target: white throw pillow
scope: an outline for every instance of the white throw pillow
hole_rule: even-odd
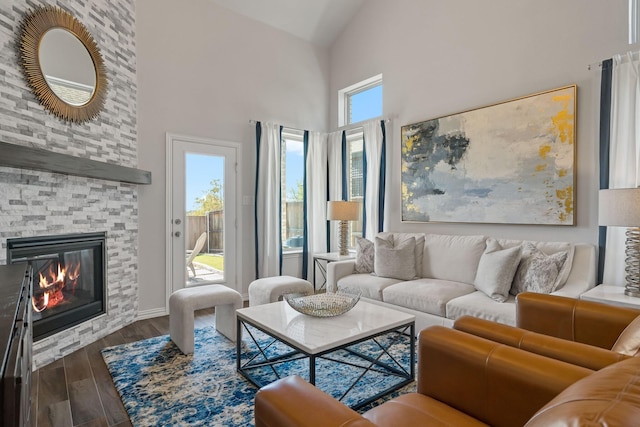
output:
[[[625,328],[611,349],[612,351],[630,356],[640,355],[640,316],[638,316]]]
[[[565,263],[569,253],[566,251],[557,252],[551,255],[547,255],[530,242],[523,243],[522,257],[514,278],[510,293],[516,295],[522,292],[551,293],[556,285],[558,277]]]
[[[411,280],[416,277],[415,260],[415,248],[416,242],[415,238],[409,238],[401,242],[394,246],[392,240],[388,240],[377,237],[375,239],[375,250],[374,271],[377,276],[384,277],[393,278],[401,280]]]
[[[359,237],[357,237],[355,247],[356,245],[355,273],[372,273],[374,270],[374,258],[375,250],[374,243],[367,239]]]
[[[505,249],[494,239],[488,238],[485,251],[480,259],[474,283],[476,289],[484,293],[495,301],[502,302],[506,301],[509,295],[509,290],[520,261],[522,249],[520,246]]]

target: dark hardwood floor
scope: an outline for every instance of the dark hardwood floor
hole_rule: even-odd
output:
[[[132,426],[100,352],[103,348],[168,334],[169,330],[169,316],[150,319],[140,320],[85,347],[53,363],[39,369],[33,373],[31,417],[33,427],[62,427],[81,426],[85,427],[104,426]],[[214,322],[214,309],[196,311],[195,328],[203,327]]]

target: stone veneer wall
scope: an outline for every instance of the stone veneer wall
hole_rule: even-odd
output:
[[[132,167],[137,166],[135,11],[135,0],[57,0],[46,1],[2,0],[0,4],[0,141],[45,149],[56,152]],[[35,171],[0,167],[0,264],[6,263],[6,238],[100,231],[107,231],[107,314],[39,341],[34,346],[34,366],[38,368],[64,356],[132,322],[137,312],[138,189],[136,185]],[[45,110],[30,91],[20,69],[17,42],[20,24],[27,9],[46,4],[55,4],[73,14],[92,33],[103,55],[109,83],[105,109],[97,118],[80,125],[61,121]]]

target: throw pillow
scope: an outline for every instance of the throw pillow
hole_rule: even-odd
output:
[[[625,328],[613,346],[611,350],[625,355],[632,356],[640,355],[640,316],[638,316]]]
[[[358,237],[356,239],[356,248],[355,271],[357,273],[372,273],[374,270],[374,253],[375,255],[374,243],[367,239]]]
[[[474,283],[476,289],[484,293],[495,301],[502,302],[506,301],[509,295],[509,290],[520,261],[522,249],[520,246],[505,249],[494,239],[491,238],[487,240],[485,251],[480,259]]]
[[[556,285],[558,276],[566,260],[568,255],[567,251],[558,252],[551,255],[547,255],[536,247],[530,242],[524,242],[522,253],[522,258],[515,275],[511,290],[511,294],[516,295],[522,292],[551,293]]]
[[[374,271],[377,276],[392,278],[403,280],[411,280],[416,277],[415,264],[415,238],[411,238],[407,239],[395,246],[392,241],[376,237],[375,242]]]

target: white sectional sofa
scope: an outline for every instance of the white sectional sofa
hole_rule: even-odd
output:
[[[327,267],[327,292],[333,292],[337,290],[360,291],[362,300],[395,308],[416,315],[416,331],[432,325],[451,326],[456,319],[466,314],[510,325],[516,324],[515,296],[511,295],[503,302],[496,301],[475,287],[477,269],[490,237],[477,235],[470,236],[411,233],[379,233],[379,237],[397,242],[413,238],[420,243],[415,246],[417,279],[409,280],[378,276],[374,273],[355,273],[355,259],[329,263]],[[541,242],[500,239],[493,239],[503,248],[510,248],[530,243],[547,255],[563,251],[568,252],[560,282],[552,294],[578,298],[580,294],[595,286],[596,266],[596,245],[558,242]]]

